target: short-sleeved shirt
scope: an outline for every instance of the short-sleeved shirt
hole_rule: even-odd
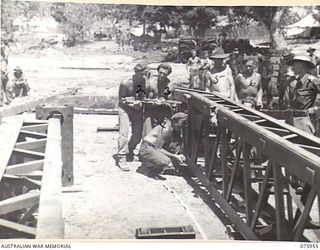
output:
[[[320,64],[320,58],[314,54],[311,56],[309,56],[311,61],[314,65],[316,65]]]
[[[311,108],[314,104],[316,99],[317,94],[320,93],[320,79],[309,74],[305,74],[300,80],[299,78],[294,80],[289,84],[288,89],[290,101],[290,104],[291,108],[296,109],[303,110]]]

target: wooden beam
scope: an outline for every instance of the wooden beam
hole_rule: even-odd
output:
[[[40,180],[41,180],[43,175],[42,171],[36,170],[37,171],[33,171],[29,173],[23,174],[16,174],[16,176],[21,177],[26,177],[31,179]]]
[[[210,164],[208,168],[208,174],[207,172],[208,178],[210,181],[211,179],[213,174],[213,170],[216,169],[217,166],[214,166],[214,165],[216,162],[218,149],[219,147],[219,143],[221,135],[220,128],[218,128],[218,129],[214,143],[212,153],[211,155]]]
[[[262,122],[266,122],[268,120],[262,119],[257,120],[253,121],[255,124],[262,123]]]
[[[46,138],[47,136],[47,134],[43,133],[34,132],[28,131],[26,131],[22,129],[20,132],[21,135],[32,138],[39,139]]]
[[[60,119],[49,119],[48,138],[45,155],[46,155],[44,163],[42,183],[38,217],[36,239],[60,239],[64,237],[64,227],[62,213],[62,203],[61,199],[62,189],[62,182],[61,178],[62,174],[61,140]]]
[[[113,127],[97,127],[97,132],[108,132],[115,131],[119,131],[119,127],[117,126]]]
[[[31,207],[35,204],[39,202],[40,192],[36,191],[32,191],[15,197],[9,198],[5,200],[0,201],[0,215],[6,214],[15,211],[25,208]]]
[[[206,175],[199,169],[197,165],[195,165],[193,161],[188,157],[187,162],[188,160],[188,165],[192,171],[199,179],[201,183],[205,186],[216,202],[220,205],[221,209],[225,212],[230,221],[237,226],[237,228],[244,238],[248,240],[258,240],[258,238],[254,231],[250,229],[250,228],[240,217],[232,206],[225,199],[219,192],[216,188],[213,183],[209,181]]]
[[[39,125],[43,125],[48,124],[48,120],[35,120],[29,121],[30,120],[26,121],[23,122],[23,126],[28,126]]]
[[[22,120],[18,120],[13,123],[7,123],[3,122],[0,126],[0,136],[2,143],[0,143],[0,182],[11,157],[14,146],[18,138],[20,130],[22,126],[23,121]]]
[[[78,108],[74,108],[73,112],[75,113],[73,114],[83,114],[106,115],[118,115],[118,110],[116,109],[101,109],[103,108],[97,109],[92,109]]]
[[[227,134],[226,128],[225,127],[221,127],[221,159],[222,177],[222,184],[223,196],[226,197],[228,188],[229,178],[229,172],[227,156],[228,154],[228,146],[229,140]]]
[[[242,145],[240,142],[236,149],[236,153],[235,160],[233,164],[231,176],[230,183],[229,181],[228,188],[226,198],[226,199],[229,203],[230,200],[236,176],[237,173],[239,168],[241,155],[242,151]]]
[[[29,173],[36,170],[42,170],[43,166],[44,160],[39,160],[35,161],[32,161],[18,164],[10,165],[6,168],[6,172],[4,173],[14,175],[19,174],[21,175]]]
[[[48,125],[46,124],[36,124],[38,125],[33,125],[23,126],[23,128],[22,129],[26,131],[37,132],[44,132],[48,129]]]
[[[241,108],[236,108],[238,109],[232,109],[233,112],[236,112],[244,110]]]
[[[25,186],[26,187],[30,190],[34,190],[35,189],[39,190],[41,187],[41,181],[32,179],[26,176],[21,176],[4,174],[2,179],[4,183],[7,183],[16,187],[21,187]],[[15,195],[14,193],[13,196]]]
[[[286,135],[282,137],[287,140],[290,139],[297,137],[299,135],[293,134],[288,134],[290,135]]]
[[[33,141],[28,141],[20,142],[16,143],[15,148],[22,149],[30,150],[34,149],[43,148],[47,145],[46,144],[47,139],[46,138],[44,139],[40,139]]]
[[[250,226],[252,220],[253,214],[253,208],[252,189],[251,177],[250,166],[251,162],[250,161],[250,150],[251,148],[249,144],[245,142],[243,142],[243,162],[244,160],[243,169],[243,182],[245,198],[246,212],[246,223]]]
[[[269,161],[267,166],[266,169],[265,175],[264,175],[259,194],[255,208],[255,212],[253,215],[253,216],[250,227],[253,231],[254,230],[258,221],[259,216],[263,206],[267,201],[269,196],[267,189],[269,179],[272,172],[272,163]]]
[[[300,179],[313,186],[320,192],[320,179],[315,177],[320,176],[320,171],[319,167],[320,157],[292,143],[254,123],[226,109],[218,109],[218,124],[227,124],[226,127],[232,131],[236,136],[239,135],[247,141],[251,145],[255,147],[274,161],[287,168],[290,172],[290,174],[294,174]],[[308,166],[307,168],[302,166]]]
[[[38,210],[38,204],[35,204],[34,206],[29,209],[28,210],[18,222],[18,223],[23,224],[30,218],[33,214],[34,213]]]
[[[28,97],[25,97],[21,99],[17,100],[9,106],[0,108],[0,114],[2,117],[6,117],[15,115],[20,114],[27,111],[34,110],[36,106],[40,105],[40,106],[45,104],[56,100],[60,97],[67,94],[71,93],[70,89],[67,91],[62,91],[51,96],[36,99],[36,100],[32,99]]]
[[[284,198],[283,189],[284,187],[283,182],[284,182],[281,170],[281,166],[278,164],[273,162],[274,185],[275,190],[275,194],[276,214],[276,222],[277,240],[288,240],[287,230],[287,226],[285,222],[285,213]]]
[[[34,151],[30,150],[21,149],[17,148],[14,148],[12,153],[26,158],[33,159],[37,160],[44,159],[45,155],[44,153]]]
[[[304,209],[304,205],[298,196],[295,192],[295,191],[291,186],[290,184],[289,186],[289,193],[292,198],[292,199],[296,205],[298,209],[302,212]]]
[[[208,95],[209,96],[216,97],[227,102],[231,104],[234,104],[241,108],[249,114],[256,115],[260,117],[260,119],[264,119],[270,123],[271,124],[279,125],[279,120],[276,119],[260,111],[249,108],[242,104],[237,103],[233,101],[227,100],[222,96],[216,93],[211,93],[211,94],[207,92],[195,90],[191,90],[186,88],[176,87],[174,93],[174,97],[178,97],[186,94],[190,96],[192,100],[198,102],[198,99],[201,102],[205,103],[206,105],[219,108],[225,112],[229,113],[227,109],[223,109],[223,105],[216,104],[216,103],[212,101],[207,98],[204,98],[202,94]],[[293,133],[297,134],[304,137],[304,139],[309,140],[315,143],[319,144],[319,138],[309,134],[301,130],[283,122],[281,122],[281,127],[287,129]],[[186,102],[188,100],[184,99],[182,101]],[[243,115],[239,113],[238,113],[236,114]]]
[[[7,228],[20,232],[27,234],[32,235],[34,236],[36,233],[36,229],[32,227],[27,226],[17,223],[5,220],[0,218],[0,226],[3,227]]]
[[[299,241],[303,233],[307,219],[310,218],[309,215],[311,209],[316,196],[316,192],[314,188],[311,188],[311,189],[308,195],[304,209],[299,218],[293,230],[294,234],[293,240],[295,241]]]
[[[320,156],[320,149],[319,147],[315,147],[307,145],[301,144],[295,144],[317,155]]]

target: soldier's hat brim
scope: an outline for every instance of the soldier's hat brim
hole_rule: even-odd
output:
[[[310,51],[315,52],[316,50],[316,49],[311,47],[309,47],[307,51],[308,52],[312,52]]]
[[[14,72],[22,72],[22,69],[20,67],[16,67],[14,70],[13,68]]]
[[[291,64],[292,66],[294,62],[298,61],[303,62],[307,65],[309,69],[311,69],[315,68],[315,66],[313,62],[311,62],[310,58],[306,56],[294,56],[293,58],[287,61],[287,64],[291,66]]]
[[[209,56],[210,59],[225,59],[229,57],[230,55],[231,54],[222,53],[220,54],[214,54]]]

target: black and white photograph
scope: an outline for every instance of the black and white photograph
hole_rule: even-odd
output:
[[[320,234],[320,5],[278,6],[256,5],[204,6],[197,2],[192,5],[173,5],[170,1],[165,5],[127,4],[1,0],[1,73],[0,96],[0,239],[75,240],[128,240],[136,242],[162,241],[279,242],[310,242],[305,248],[319,248]],[[69,248],[65,241],[56,248]]]

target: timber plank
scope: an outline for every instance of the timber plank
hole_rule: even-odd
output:
[[[38,210],[38,204],[35,205],[29,209],[28,210],[18,222],[18,223],[23,224],[30,218],[33,214],[34,213]]]
[[[30,110],[34,111],[36,106],[40,105],[40,106],[53,101],[58,100],[56,99],[62,95],[65,95],[70,93],[70,91],[62,91],[59,93],[54,94],[56,95],[49,96],[31,100],[27,97],[22,99],[19,99],[20,103],[15,102],[13,103],[9,106],[0,108],[0,114],[2,117],[6,117],[16,115]]]
[[[275,194],[276,214],[276,222],[277,236],[277,240],[286,240],[288,239],[287,230],[285,222],[285,213],[284,198],[283,187],[284,189],[283,182],[283,177],[281,171],[281,166],[278,164],[273,162],[274,185],[275,190]]]
[[[19,155],[23,157],[32,159],[39,160],[44,159],[45,155],[44,153],[38,152],[35,151],[22,149],[14,148],[13,150],[13,154]]]
[[[32,227],[27,226],[17,223],[5,220],[0,218],[0,226],[7,228],[12,229],[16,231],[28,234],[34,236],[36,233],[36,229]]]
[[[20,209],[25,208],[31,207],[39,201],[40,193],[39,191],[34,191],[32,192],[31,192],[20,195],[10,198],[0,201],[0,215],[6,214]]]
[[[243,142],[243,162],[244,160],[243,169],[243,182],[245,198],[246,212],[246,221],[249,226],[252,220],[253,215],[253,211],[252,192],[252,186],[250,178],[251,178],[250,165],[250,150],[251,148],[249,144],[245,142]]]
[[[20,119],[13,123],[7,123],[3,122],[0,126],[0,135],[1,141],[6,143],[0,143],[0,182],[11,157],[13,149],[18,138],[23,122],[21,119]]]
[[[39,139],[45,138],[48,136],[46,135],[48,134],[35,132],[23,130],[23,128],[22,128],[20,133],[25,136],[28,137]]]
[[[62,182],[61,178],[62,174],[61,140],[60,119],[49,119],[48,138],[45,155],[45,160],[43,170],[41,193],[38,217],[36,239],[61,239],[64,235],[64,227],[62,213],[62,202],[61,198],[62,190]]]
[[[22,129],[26,131],[35,132],[45,132],[47,130],[48,126],[47,124],[38,124],[36,125],[31,125],[23,126],[23,128]]]
[[[305,226],[307,219],[308,221],[309,214],[316,196],[316,192],[314,188],[311,188],[311,190],[308,195],[308,197],[306,201],[305,207],[294,228],[293,233],[294,231],[294,236],[293,240],[296,241],[300,240],[301,235],[302,236]]]
[[[221,208],[226,214],[230,220],[230,221],[236,225],[237,225],[237,228],[244,238],[248,240],[258,240],[258,238],[254,232],[241,218],[237,213],[235,210],[225,199],[215,187],[213,183],[209,181],[205,174],[198,168],[190,158],[188,158],[188,165],[194,174],[198,177],[202,184],[206,187],[210,194],[214,197],[215,201],[219,204]]]
[[[46,138],[44,139],[40,139],[33,141],[28,141],[20,142],[16,143],[15,148],[29,150],[41,148],[43,148],[47,145],[46,144],[47,139]]]
[[[6,169],[6,174],[16,175],[17,174],[23,175],[36,170],[42,170],[43,166],[44,160],[38,160],[36,161],[32,161],[19,164],[9,165]]]

